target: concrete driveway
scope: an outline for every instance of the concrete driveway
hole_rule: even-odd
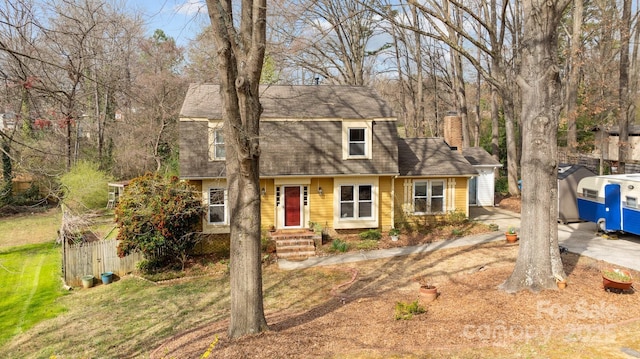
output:
[[[596,234],[596,223],[581,222],[580,223],[558,224],[558,236],[560,245],[566,248],[571,252],[607,262],[616,265],[640,271],[640,237],[632,234],[616,234],[600,235]],[[496,223],[502,233],[510,226],[520,228],[520,215],[516,213],[496,207],[483,207],[479,208],[471,207],[469,217],[487,223]]]

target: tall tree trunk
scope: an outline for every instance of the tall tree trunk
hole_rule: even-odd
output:
[[[460,53],[451,48],[451,57],[453,73],[453,85],[456,98],[457,110],[459,117],[460,115],[462,126],[462,147],[467,148],[469,147],[470,140],[469,129],[468,110],[464,77],[461,57]],[[459,45],[460,41],[458,34],[451,28],[449,30],[449,37],[451,42]],[[457,26],[462,26],[462,21],[460,12],[455,7],[454,9],[453,20]],[[449,21],[452,21],[450,17],[450,10],[448,9],[449,1],[445,0],[445,15]]]
[[[577,113],[577,96],[580,72],[582,67],[582,63],[580,59],[580,55],[582,47],[582,42],[583,4],[583,0],[574,0],[573,5],[573,14],[572,19],[573,23],[571,39],[570,56],[569,58],[570,68],[567,84],[566,99],[565,103],[566,107],[567,125],[567,145],[569,154],[575,154],[577,146],[577,129],[576,125]]]
[[[626,162],[629,149],[628,135],[629,117],[629,71],[629,56],[630,40],[631,18],[631,0],[623,0],[623,6],[622,21],[620,31],[621,44],[620,49],[619,87],[619,109],[618,113],[619,117],[618,169],[618,173],[626,173]]]
[[[394,48],[394,53],[398,71],[398,83],[397,83],[399,94],[399,103],[400,109],[399,114],[401,118],[401,123],[404,124],[405,132],[405,137],[409,137],[409,126],[408,119],[406,102],[406,98],[404,80],[404,75],[400,52],[400,43],[396,29],[396,25],[392,24],[390,29],[393,40]]]
[[[424,137],[426,134],[425,112],[424,101],[424,89],[423,70],[421,44],[421,38],[419,22],[417,10],[415,6],[410,6],[416,30],[414,33],[416,44],[416,49],[415,53],[416,57],[417,87],[417,97],[416,101],[417,106],[415,116],[416,117],[417,137]]]
[[[220,89],[223,107],[226,165],[230,219],[231,242],[230,259],[231,312],[228,334],[233,338],[264,331],[268,329],[263,307],[261,253],[260,191],[259,180],[259,121],[262,110],[259,100],[259,85],[266,44],[266,0],[246,0],[242,2],[239,30],[236,30],[233,15],[234,5],[231,0],[206,0],[218,52],[219,62]]]
[[[512,101],[512,94],[508,94],[502,93],[503,104],[503,108],[505,120],[506,145],[507,153],[507,176],[509,193],[513,196],[520,196],[520,190],[518,186],[518,174],[519,170],[518,161],[517,141],[515,129],[515,115],[514,104]]]
[[[491,154],[494,159],[499,162],[500,160],[500,156],[499,135],[500,131],[498,98],[498,91],[495,86],[491,86],[491,128],[492,132],[491,139]],[[499,170],[500,169],[496,168],[495,173],[495,177],[499,178],[500,174]]]
[[[501,286],[504,291],[512,292],[527,289],[534,291],[556,288],[554,276],[565,276],[558,246],[557,162],[557,137],[558,121],[561,104],[561,88],[557,57],[557,29],[564,9],[570,0],[523,0],[524,18],[524,29],[522,41],[522,62],[518,79],[522,97],[522,129],[523,133],[522,166],[523,175],[522,204],[519,252],[513,272]]]
[[[477,71],[476,84],[476,94],[474,104],[474,111],[476,115],[473,127],[473,133],[474,139],[473,146],[477,148],[480,144],[480,133],[481,117],[480,110],[481,94],[481,90],[482,80],[480,71]],[[477,58],[480,63],[481,60],[481,52],[482,51],[478,50]]]

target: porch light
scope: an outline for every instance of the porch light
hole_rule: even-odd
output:
[[[318,192],[321,197],[323,195],[323,191],[322,187],[318,187]]]
[[[261,195],[264,196],[266,195],[266,188],[263,187],[261,190]]]

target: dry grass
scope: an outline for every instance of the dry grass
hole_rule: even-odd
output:
[[[569,282],[568,288],[562,291],[526,292],[508,294],[496,289],[511,272],[518,246],[497,243],[439,251],[427,254],[357,263],[340,269],[350,268],[358,273],[355,282],[335,295],[327,297],[324,303],[305,311],[269,311],[268,316],[271,332],[230,341],[225,334],[226,322],[222,321],[172,338],[154,352],[155,359],[162,353],[177,357],[195,357],[204,351],[215,338],[219,339],[212,353],[215,357],[261,358],[266,357],[293,358],[421,358],[428,357],[511,358],[515,356],[563,358],[606,357],[624,357],[619,348],[628,347],[639,351],[640,313],[636,293],[616,294],[603,291],[600,268],[609,265],[572,254],[563,255]],[[436,301],[424,304],[427,311],[408,320],[394,320],[394,309],[397,302],[411,302],[419,298],[418,285],[413,279],[418,276],[428,276],[438,287],[441,294]]]
[[[0,217],[0,248],[7,248],[29,244],[33,244],[54,241],[57,237],[57,231],[60,227],[61,213],[59,208],[55,208],[42,212],[28,212],[8,217]]]

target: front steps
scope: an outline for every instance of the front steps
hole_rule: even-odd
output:
[[[317,234],[309,231],[278,231],[271,234],[271,238],[276,242],[276,253],[278,258],[298,260],[303,260],[316,255],[315,250],[315,242],[321,240],[321,234]]]

